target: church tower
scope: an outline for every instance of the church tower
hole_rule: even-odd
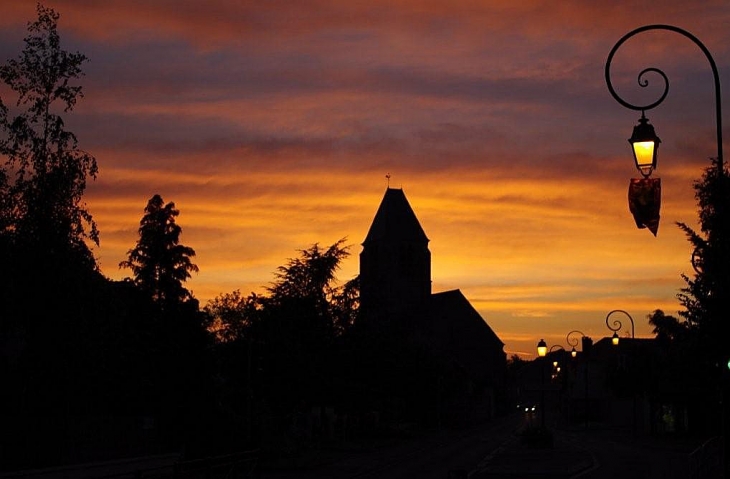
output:
[[[423,311],[431,296],[431,256],[428,247],[428,240],[402,189],[396,189],[388,187],[367,235],[362,245],[363,249],[360,255],[360,285],[361,291],[360,306],[363,318],[376,320],[402,317]]]

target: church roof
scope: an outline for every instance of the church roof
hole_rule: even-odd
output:
[[[432,294],[429,306],[430,313],[436,322],[437,334],[452,336],[457,329],[460,337],[454,338],[460,343],[466,340],[476,339],[486,346],[486,342],[502,347],[504,344],[459,289]]]
[[[402,189],[388,188],[387,189],[363,244],[378,240],[415,241],[425,242],[429,241],[416,216],[406,198]]]
[[[475,381],[480,382],[485,380],[499,385],[506,358],[503,349],[504,345],[491,328],[459,290],[455,290],[433,294],[429,303],[428,310],[431,327],[431,338],[436,349],[441,351],[462,367],[464,371]]]

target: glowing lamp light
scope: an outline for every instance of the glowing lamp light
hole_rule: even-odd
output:
[[[538,344],[537,346],[538,356],[541,357],[545,357],[547,353],[547,345],[544,340],[545,339],[541,339]]]
[[[572,359],[573,358],[577,357],[577,352],[575,348],[576,347],[573,347],[570,354],[571,354]]]
[[[648,124],[648,120],[642,111],[642,116],[639,121],[639,124],[634,127],[631,138],[628,140],[632,146],[635,163],[642,176],[646,178],[650,176],[652,172],[656,167],[657,161],[657,152],[659,144],[662,141],[657,137],[653,126]]]
[[[553,361],[553,367],[557,368],[558,366],[558,361]]]
[[[619,344],[619,337],[617,333],[615,331],[612,337],[612,343],[615,347],[616,346]]]

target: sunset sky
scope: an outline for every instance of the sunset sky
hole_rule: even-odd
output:
[[[118,280],[131,273],[116,266],[138,239],[137,227],[148,199],[156,193],[178,205],[183,244],[195,248],[200,271],[186,285],[202,303],[226,291],[261,292],[274,278],[275,268],[314,243],[329,245],[346,236],[352,254],[338,275],[342,282],[356,276],[361,245],[387,186],[402,187],[431,242],[433,291],[460,288],[506,345],[505,352],[532,355],[539,339],[566,347],[565,335],[575,328],[597,340],[611,334],[603,322],[608,310],[625,309],[634,317],[637,337],[652,335],[645,316],[657,308],[676,315],[682,273],[691,273],[691,248],[674,221],[697,224],[692,184],[716,153],[714,95],[711,69],[700,49],[683,36],[669,32],[646,32],[629,41],[617,54],[612,68],[614,85],[625,98],[639,102],[656,98],[662,82],[653,76],[649,88],[639,89],[635,78],[644,67],[660,67],[670,79],[670,92],[663,104],[646,113],[662,141],[657,172],[663,183],[662,218],[657,237],[636,228],[627,206],[628,179],[636,176],[627,139],[641,114],[620,106],[607,92],[603,69],[610,49],[626,32],[645,24],[668,23],[690,31],[702,40],[716,59],[724,91],[730,91],[730,1],[645,1],[392,1],[55,0],[44,3],[58,11],[64,49],[86,53],[84,96],[66,122],[84,148],[96,157],[101,171],[83,198],[101,230],[101,246],[95,249],[103,274]],[[35,19],[35,1],[5,0],[0,5],[0,63],[19,55],[27,22]]]

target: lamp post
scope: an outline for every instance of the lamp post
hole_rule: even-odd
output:
[[[557,377],[561,370],[560,364],[558,360],[555,358],[553,358],[553,368],[554,370],[553,379]],[[565,353],[565,349],[562,346],[558,345],[554,345],[549,348],[549,353],[551,353],[555,350],[557,349],[561,350]]]
[[[657,165],[657,150],[660,142],[644,113],[661,104],[667,96],[669,89],[669,81],[664,72],[654,67],[643,69],[637,77],[639,86],[643,88],[649,86],[649,81],[644,77],[648,73],[657,73],[664,81],[664,90],[658,99],[651,103],[638,105],[628,102],[619,96],[611,84],[610,69],[611,63],[616,52],[628,39],[640,33],[652,30],[664,30],[678,33],[691,40],[702,50],[710,64],[714,79],[717,149],[716,166],[721,175],[724,170],[722,146],[722,118],[719,74],[714,60],[708,49],[695,36],[683,29],[669,25],[656,24],[639,27],[624,35],[614,46],[609,53],[605,67],[605,78],[608,89],[615,100],[623,106],[634,111],[641,111],[641,117],[629,140],[631,144],[636,166],[644,178],[631,181],[629,196],[630,207],[639,228],[648,227],[656,235],[659,219],[660,189],[659,179],[648,178]]]
[[[541,399],[540,408],[540,413],[541,427],[544,431],[545,427],[545,387],[544,383],[545,369],[545,358],[548,350],[546,342],[542,339],[538,342],[537,349],[539,358],[542,363],[540,370]]]
[[[584,412],[583,410],[585,428],[588,429],[588,395],[589,391],[588,384],[588,359],[587,352],[584,347],[583,351],[583,356],[584,390]],[[576,358],[577,354],[576,347],[578,343],[578,338],[570,337],[575,334],[580,334],[582,339],[585,341],[586,335],[582,332],[578,330],[574,330],[567,333],[566,340],[568,345],[572,347],[571,352],[571,357]]]
[[[615,313],[622,313],[628,318],[631,324],[631,338],[634,339],[634,321],[631,315],[626,311],[617,309],[609,312],[606,317],[606,326],[614,333],[612,337],[612,343],[615,347],[619,345],[619,337],[617,333],[622,327],[621,321],[617,320],[613,320],[613,327],[609,322],[610,316]],[[634,434],[636,434],[636,392],[633,390],[632,419],[632,429]]]
[[[614,332],[612,339],[612,344],[616,347],[619,343],[619,337],[617,332],[620,331],[623,325],[620,320],[613,320],[613,327],[609,323],[609,319],[612,314],[617,313],[621,313],[625,315],[629,320],[631,324],[631,338],[634,339],[634,321],[630,314],[624,310],[616,309],[618,310],[613,310],[608,313],[605,320],[606,321],[606,325],[610,330]]]
[[[542,362],[540,369],[540,390],[541,394],[540,399],[540,406],[541,412],[540,416],[541,420],[541,428],[545,430],[545,417],[546,413],[545,398],[545,377],[547,373],[547,355],[551,353],[556,349],[565,350],[561,345],[554,345],[549,348],[543,338],[537,344],[538,359]],[[560,369],[557,361],[553,361],[554,368],[558,373]]]
[[[646,119],[644,113],[660,104],[667,96],[669,84],[667,77],[662,71],[655,68],[648,68],[641,71],[638,76],[639,86],[644,87],[648,86],[648,81],[644,78],[645,74],[651,72],[659,74],[664,80],[665,88],[658,101],[645,105],[635,105],[625,101],[615,91],[610,80],[610,65],[614,55],[623,43],[635,35],[652,30],[662,30],[677,33],[689,39],[702,51],[709,63],[713,74],[714,85],[717,153],[715,160],[715,166],[720,177],[725,176],[725,168],[723,156],[721,99],[719,73],[715,62],[711,54],[704,44],[692,34],[680,28],[669,25],[656,24],[643,26],[633,30],[623,36],[614,46],[609,53],[605,67],[605,78],[609,91],[617,102],[629,109],[642,112],[642,120]],[[730,416],[728,396],[728,382],[725,378],[721,385],[723,399],[722,414],[722,427],[724,442],[723,454],[724,458],[724,468],[726,477],[730,477],[730,441],[728,437]],[[693,252],[692,265],[696,272],[700,272],[705,264],[702,260],[704,251],[695,249]],[[652,161],[650,169],[646,167],[642,169],[640,165],[646,165],[645,161],[640,164],[636,153],[637,168],[641,171],[643,176],[645,172],[651,173],[656,164],[656,147],[658,143],[657,137],[652,152]],[[659,190],[658,183],[653,200],[656,204],[656,224],[654,228],[658,227],[658,214]],[[641,227],[644,220],[642,211],[638,214],[632,209],[637,226]],[[718,350],[710,353],[715,357],[724,355]],[[633,145],[640,143],[642,139],[637,136],[636,141],[629,140]],[[726,355],[717,359],[725,361]],[[650,149],[647,144],[644,154]],[[640,120],[640,125],[647,123]],[[656,236],[656,229],[652,230]],[[650,180],[647,176],[644,181]],[[645,199],[651,196],[646,194]]]
[[[582,339],[587,336],[579,330],[573,330],[568,333],[566,337],[566,341],[568,345],[572,347],[570,354],[572,358],[577,358],[577,352],[576,347],[578,344],[578,338],[570,338],[574,334],[580,334]]]

